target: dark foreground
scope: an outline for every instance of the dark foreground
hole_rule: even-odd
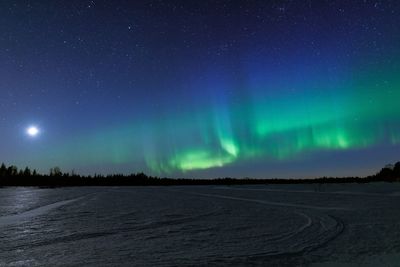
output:
[[[11,186],[28,186],[51,187],[91,186],[155,186],[194,185],[254,185],[277,184],[317,184],[342,183],[359,183],[382,182],[393,182],[400,181],[400,161],[393,165],[390,164],[386,166],[377,173],[366,177],[325,177],[310,179],[265,179],[243,178],[239,179],[233,178],[201,179],[180,179],[164,178],[149,176],[143,173],[139,173],[127,175],[122,174],[85,176],[73,173],[64,173],[57,167],[51,169],[49,175],[36,173],[36,170],[31,171],[27,166],[24,170],[12,165],[7,167],[4,163],[0,165],[0,187]]]
[[[400,185],[396,183],[362,184],[235,186],[123,187],[87,187],[48,189],[26,188],[0,188],[0,266],[52,266],[56,265],[97,266],[160,266],[213,265],[301,266],[396,266],[400,260],[400,210],[397,204],[400,199]]]

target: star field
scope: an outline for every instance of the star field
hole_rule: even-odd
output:
[[[0,10],[0,161],[21,166],[29,166],[44,172],[55,165],[66,171],[75,170],[81,173],[128,173],[142,171],[152,175],[176,177],[298,177],[360,175],[370,174],[387,163],[399,160],[400,134],[400,79],[398,74],[400,65],[400,4],[396,1],[171,1],[92,1],[59,2],[39,1],[1,1]],[[26,129],[31,125],[37,126],[41,134],[33,138],[26,137]]]

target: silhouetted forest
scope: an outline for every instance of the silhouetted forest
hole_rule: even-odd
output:
[[[143,173],[139,173],[127,175],[120,174],[108,175],[93,175],[83,176],[78,174],[62,172],[59,167],[51,168],[49,174],[39,174],[36,170],[32,170],[27,167],[24,169],[18,169],[15,165],[7,166],[3,163],[0,167],[0,186],[38,186],[49,187],[72,186],[114,186],[175,185],[229,185],[252,184],[287,184],[344,183],[362,183],[382,181],[389,182],[400,181],[400,161],[395,164],[389,164],[380,170],[377,174],[365,177],[346,177],[342,178],[334,177],[324,177],[312,179],[265,179],[243,178],[239,179],[233,178],[199,179],[188,179],[184,178],[178,179],[149,176]]]

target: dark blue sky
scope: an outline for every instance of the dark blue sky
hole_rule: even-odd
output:
[[[250,176],[255,177],[307,177],[329,175],[365,175],[375,172],[384,164],[400,160],[400,109],[397,101],[400,96],[399,60],[400,34],[400,3],[395,1],[99,1],[1,1],[0,7],[0,161],[22,167],[27,166],[46,172],[50,167],[57,166],[66,171],[75,170],[82,173],[144,172],[155,175],[178,177]],[[40,132],[34,136],[27,134],[28,127],[36,127]]]

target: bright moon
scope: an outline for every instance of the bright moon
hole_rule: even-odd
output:
[[[34,137],[38,135],[39,133],[39,129],[37,127],[33,126],[32,126],[28,128],[27,129],[27,134],[30,136]]]

